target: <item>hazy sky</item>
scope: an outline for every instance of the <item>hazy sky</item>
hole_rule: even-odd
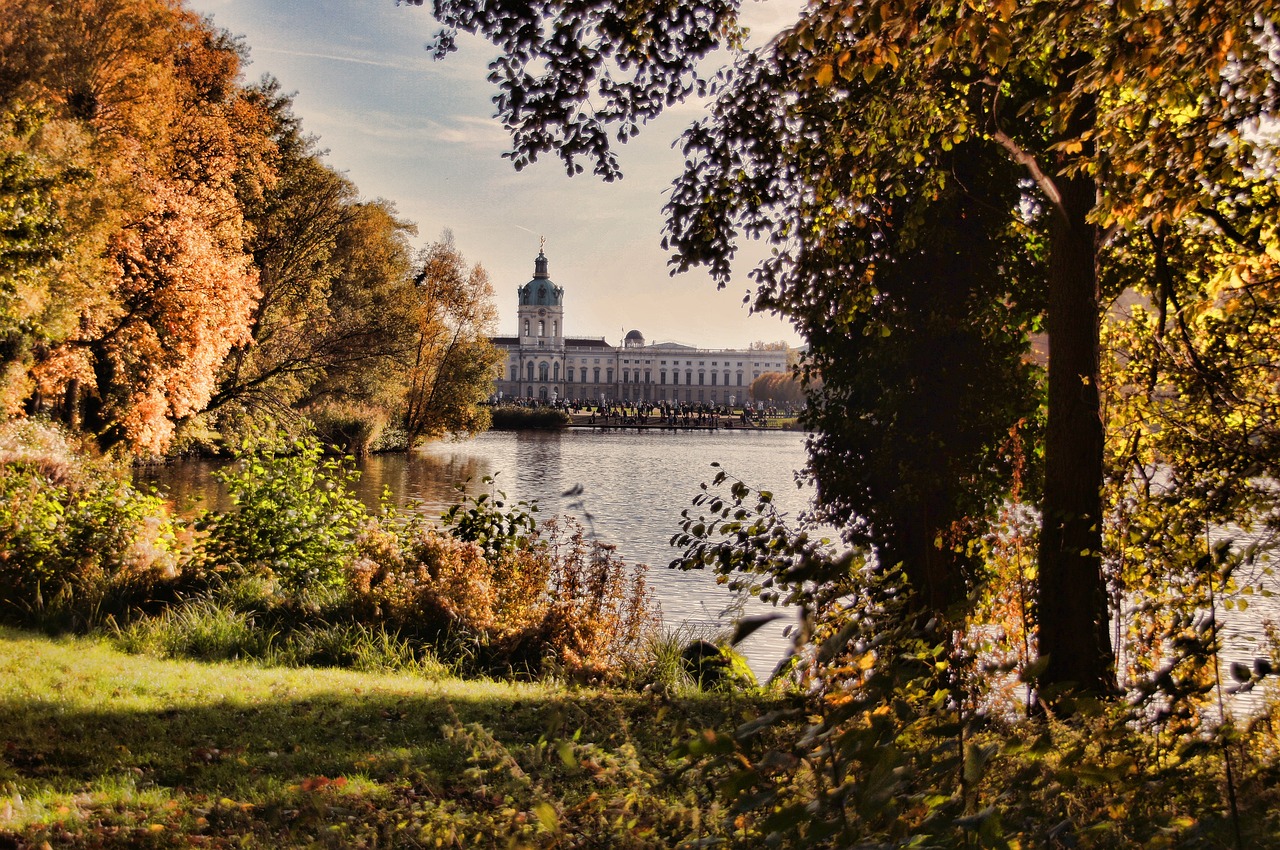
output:
[[[420,244],[432,241],[447,227],[469,261],[483,264],[494,282],[500,314],[499,333],[515,333],[515,289],[531,277],[540,237],[545,236],[552,280],[565,288],[565,333],[578,336],[604,336],[616,344],[627,330],[639,328],[650,342],[672,340],[705,347],[743,347],[755,340],[800,342],[790,326],[769,315],[750,316],[741,301],[749,288],[746,266],[735,270],[735,283],[720,291],[701,270],[671,278],[659,243],[665,194],[682,161],[670,143],[701,112],[697,104],[677,107],[620,149],[625,179],[606,184],[588,173],[569,178],[559,160],[550,157],[518,173],[500,154],[510,148],[507,135],[495,118],[485,66],[496,53],[486,42],[462,38],[460,52],[438,63],[423,48],[438,27],[423,7],[396,6],[394,0],[188,0],[190,6],[245,40],[251,51],[250,80],[269,73],[295,94],[295,109],[308,133],[317,134],[332,166],[349,175],[365,197],[393,200],[402,216],[418,224]],[[752,33],[772,34],[794,15],[795,0],[746,3]]]

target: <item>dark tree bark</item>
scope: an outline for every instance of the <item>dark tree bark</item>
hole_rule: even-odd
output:
[[[1061,197],[1051,224],[1048,323],[1050,346],[1042,528],[1038,554],[1039,580],[1038,628],[1039,654],[1049,659],[1040,685],[1070,685],[1079,692],[1101,694],[1115,691],[1114,655],[1109,638],[1106,589],[1101,568],[1101,494],[1104,440],[1098,384],[1100,315],[1097,265],[1099,232],[1086,218],[1096,201],[1096,187],[1086,175],[1055,179]]]

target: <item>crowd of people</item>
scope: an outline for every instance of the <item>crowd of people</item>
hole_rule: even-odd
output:
[[[598,426],[696,428],[768,427],[771,420],[794,417],[799,411],[789,402],[780,407],[762,402],[734,405],[707,402],[645,401],[593,401],[581,399],[564,399],[548,400],[528,398],[497,399],[496,404],[526,408],[550,408],[564,411],[578,423]]]

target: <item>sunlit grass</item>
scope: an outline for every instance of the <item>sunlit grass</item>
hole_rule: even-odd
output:
[[[722,696],[683,698],[675,712],[665,696],[563,689],[554,685],[367,673],[335,669],[265,667],[233,662],[205,663],[122,654],[100,640],[46,637],[0,628],[0,847],[9,838],[33,847],[164,846],[435,846],[506,846],[510,838],[548,847],[560,821],[586,813],[601,825],[597,810],[641,806],[653,842],[633,846],[667,846],[664,830],[687,831],[691,819],[688,789],[658,787],[669,749],[683,735],[751,708]],[[509,765],[518,762],[525,777],[512,787]],[[580,754],[567,758],[566,741]]]

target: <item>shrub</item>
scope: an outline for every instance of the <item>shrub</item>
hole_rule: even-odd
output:
[[[119,471],[105,462],[77,458],[64,434],[51,426],[20,419],[0,427],[0,583],[0,615],[18,622],[50,628],[83,628],[111,615],[121,615],[149,599],[156,586],[175,577],[180,567],[178,528],[159,498],[134,488]]]
[[[277,439],[246,447],[237,465],[217,474],[227,487],[234,509],[211,514],[206,521],[209,532],[204,551],[212,566],[233,576],[264,574],[274,577],[285,594],[298,594],[318,586],[340,586],[355,549],[355,535],[367,512],[350,490],[356,475],[341,459],[326,456],[320,443],[312,437],[291,440]]]
[[[635,673],[646,661],[645,651],[661,617],[646,583],[644,566],[629,569],[617,555],[613,546],[596,540],[588,541],[580,524],[569,518],[549,520],[543,527],[545,545],[541,553],[551,560],[546,595],[546,613],[540,628],[543,642],[571,677],[605,681]]]
[[[491,493],[469,496],[464,488],[470,479],[457,487],[461,499],[441,516],[441,521],[455,539],[478,544],[488,557],[494,558],[527,545],[537,526],[534,515],[538,510],[536,503],[521,501],[510,507],[505,504],[505,494],[493,488],[495,477],[485,475],[481,482],[491,487]]]
[[[315,429],[315,433],[324,444],[334,446],[356,457],[366,457],[380,438],[387,423],[386,412],[371,405],[339,404],[332,403],[310,407],[306,412]]]
[[[527,537],[511,530],[525,528],[526,506],[510,509],[524,518],[490,518],[481,525],[506,529],[504,533],[482,535],[486,544],[446,534],[417,519],[365,524],[359,539],[360,556],[354,561],[349,581],[371,616],[406,634],[414,634],[441,647],[440,653],[487,671],[557,672],[577,679],[616,680],[643,666],[648,640],[658,618],[642,570],[630,571],[605,544],[587,541],[576,522],[553,519]],[[503,512],[501,499],[472,499],[473,510]],[[520,539],[519,545],[500,541]]]
[[[491,427],[496,430],[520,430],[524,429],[547,430],[562,428],[570,424],[570,416],[561,409],[546,407],[538,407],[534,408],[513,406],[498,406],[491,409]]]

